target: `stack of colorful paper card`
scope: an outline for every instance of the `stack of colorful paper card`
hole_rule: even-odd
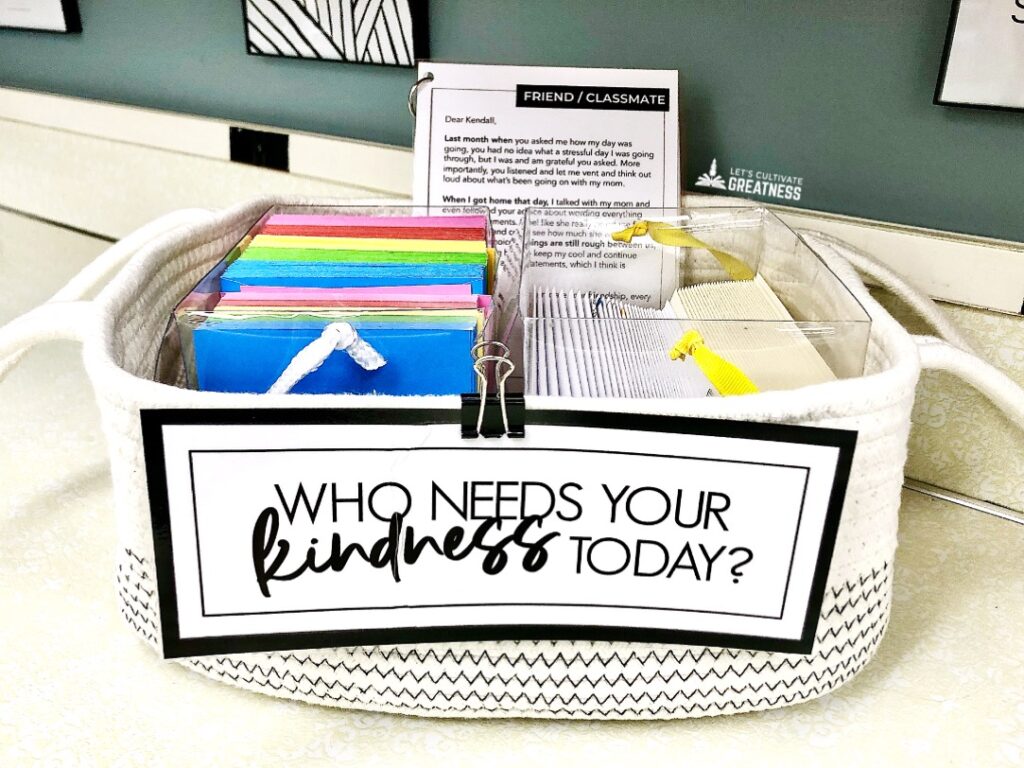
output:
[[[245,286],[270,286],[336,287],[470,284],[476,293],[485,293],[493,259],[486,240],[486,221],[484,217],[452,217],[455,222],[444,221],[450,217],[370,217],[295,215],[270,216],[263,228],[223,274],[223,291],[233,291]]]
[[[487,239],[486,216],[359,216],[273,214],[234,251],[229,262],[221,265],[218,292],[201,303],[184,301],[177,312],[192,385],[203,390],[241,392],[281,391],[281,381],[287,378],[286,391],[298,393],[459,394],[476,390],[472,346],[486,338],[491,302],[487,291],[493,277],[494,256]],[[347,348],[355,337],[370,347],[372,364]]]

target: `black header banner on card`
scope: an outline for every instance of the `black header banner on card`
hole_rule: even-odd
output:
[[[682,643],[808,654],[813,644],[856,440],[856,432],[772,424],[598,412],[529,411],[525,438],[463,440],[458,409],[143,410],[142,429],[150,497],[164,656],[172,657],[402,642],[520,639],[579,639]]]
[[[539,85],[517,84],[516,89],[516,107],[525,108],[615,110],[668,112],[670,108],[670,94],[668,89],[662,88],[617,87],[569,85]]]

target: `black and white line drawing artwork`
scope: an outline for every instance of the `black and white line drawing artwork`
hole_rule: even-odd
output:
[[[250,54],[339,61],[410,67],[426,56],[427,28],[426,0],[242,0],[245,22],[247,50]]]

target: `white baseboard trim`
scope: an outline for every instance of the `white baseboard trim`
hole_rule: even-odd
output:
[[[0,89],[0,118],[84,135],[215,159],[229,159],[229,135],[221,122],[186,115],[127,106],[78,98],[4,87]]]
[[[286,129],[216,119],[12,88],[0,87],[0,118],[104,139],[224,161],[230,160],[230,127],[245,127],[289,135],[289,173],[359,187],[376,194],[407,196],[412,186],[412,151],[405,148],[293,131]]]

